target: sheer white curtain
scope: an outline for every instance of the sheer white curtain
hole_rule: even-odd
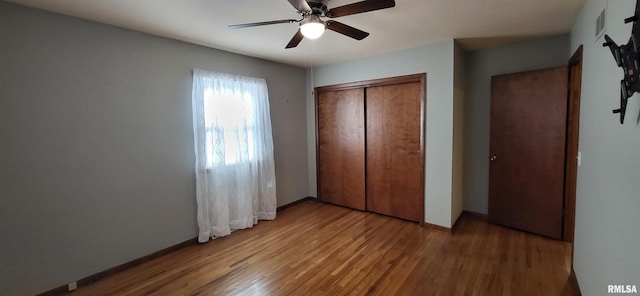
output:
[[[192,102],[196,163],[195,168],[197,183],[197,218],[199,229],[199,242],[205,242],[210,239],[227,235],[234,230],[252,227],[259,220],[273,220],[276,215],[276,186],[270,113],[266,81],[262,79],[210,72],[194,68]]]

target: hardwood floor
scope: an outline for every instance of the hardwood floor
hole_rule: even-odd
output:
[[[570,244],[520,232],[462,216],[453,234],[423,228],[418,224],[375,214],[357,211],[309,200],[278,213],[276,221],[262,221],[252,229],[235,232],[231,235],[200,245],[193,245],[103,279],[74,291],[73,295],[356,295],[577,295],[577,291],[569,281],[570,267]]]

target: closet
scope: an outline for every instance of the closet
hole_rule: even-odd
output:
[[[322,201],[360,210],[364,210],[418,222],[424,222],[424,138],[425,94],[426,74],[412,75],[321,87],[315,88],[318,198]]]

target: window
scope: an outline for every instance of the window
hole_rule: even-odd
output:
[[[215,167],[234,166],[258,161],[273,152],[267,88],[266,81],[262,79],[210,72],[196,69],[194,73],[193,90],[194,126],[196,150],[198,162],[202,169],[210,169]]]
[[[217,164],[223,163],[229,165],[245,161],[251,161],[255,159],[255,119],[251,95],[247,92],[241,93],[234,93],[230,90],[224,88],[221,93],[215,93],[213,88],[208,88],[204,90],[204,96],[206,140],[206,167],[210,168]],[[213,149],[216,147],[223,147],[223,149]]]
[[[251,227],[259,220],[276,218],[276,195],[275,168],[268,93],[266,81],[262,79],[217,73],[194,69],[192,97],[196,184],[197,216],[199,230],[198,241],[204,242],[210,239],[230,234],[233,230]]]

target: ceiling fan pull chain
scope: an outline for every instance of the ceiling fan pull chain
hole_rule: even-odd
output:
[[[311,87],[311,94],[314,95],[314,75],[313,70],[315,51],[315,40],[311,40],[312,46],[311,65]]]

